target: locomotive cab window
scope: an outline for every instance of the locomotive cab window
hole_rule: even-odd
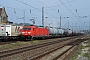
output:
[[[31,28],[23,28],[23,30],[31,30]]]
[[[34,32],[34,27],[33,30]]]
[[[34,28],[31,28],[32,31],[34,31]]]

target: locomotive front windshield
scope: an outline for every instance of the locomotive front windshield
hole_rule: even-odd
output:
[[[23,28],[23,30],[31,30],[31,28]]]

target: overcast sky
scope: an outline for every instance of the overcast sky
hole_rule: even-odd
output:
[[[5,7],[9,19],[8,20],[13,22],[16,23],[23,23],[24,21],[24,19],[19,19],[24,17],[24,10],[25,12],[25,22],[33,24],[32,23],[30,20],[31,19],[35,19],[35,24],[38,25],[42,25],[42,7],[44,7],[44,17],[48,17],[49,18],[44,18],[45,22],[43,23],[48,26],[51,25],[49,26],[59,27],[60,25],[60,15],[61,17],[61,26],[64,28],[68,28],[68,25],[71,30],[73,25],[73,29],[78,29],[76,30],[85,29],[89,29],[90,13],[90,0],[1,0],[0,3],[0,7]],[[67,18],[68,17],[70,18]]]

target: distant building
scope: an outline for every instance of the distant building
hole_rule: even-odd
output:
[[[0,23],[11,24],[13,24],[13,22],[8,21],[8,16],[6,12],[4,7],[2,8],[0,8]]]

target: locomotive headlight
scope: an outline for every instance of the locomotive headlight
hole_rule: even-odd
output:
[[[21,32],[24,34],[26,32]]]
[[[31,32],[28,32],[29,35]]]

